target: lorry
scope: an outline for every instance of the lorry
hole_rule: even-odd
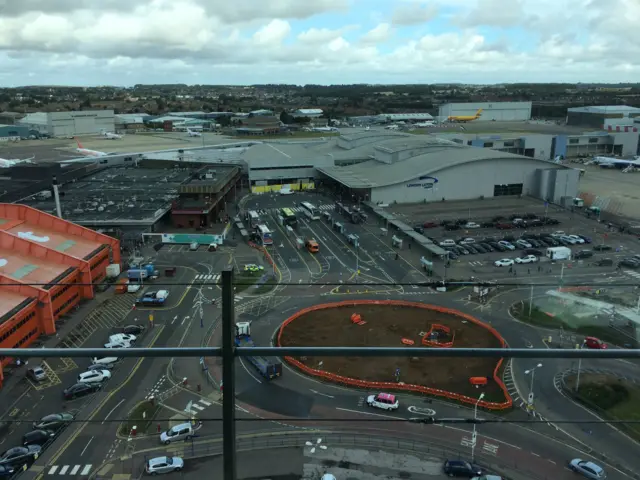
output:
[[[131,280],[145,280],[147,279],[152,280],[158,278],[159,274],[158,270],[156,270],[154,264],[148,264],[146,265],[129,269],[127,273],[127,277]]]
[[[271,380],[282,375],[282,365],[279,361],[260,356],[250,356],[246,358],[260,374],[263,377],[267,380]],[[235,326],[235,344],[239,347],[254,347],[255,345],[250,335],[250,322],[238,322]]]
[[[156,291],[148,291],[144,293],[141,297],[136,300],[137,304],[154,306],[164,305],[165,302],[169,295],[169,292],[166,290],[160,290]]]
[[[558,260],[571,260],[572,252],[570,248],[562,246],[558,247],[551,247],[546,249],[546,256],[553,261]]]

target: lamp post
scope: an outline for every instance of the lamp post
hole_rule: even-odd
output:
[[[525,375],[531,375],[530,388],[530,390],[528,398],[528,405],[531,409],[533,407],[534,399],[534,390],[533,392],[535,374],[535,370],[543,366],[542,363],[538,363],[536,366],[528,370],[525,370]]]
[[[475,421],[477,420],[477,410],[479,402],[484,398],[485,394],[481,393],[476,402],[474,408],[474,420],[472,438],[471,449],[472,447],[471,454],[471,460],[473,463],[474,459],[476,443],[476,425]]]

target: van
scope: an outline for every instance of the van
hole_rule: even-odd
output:
[[[192,242],[189,247],[190,252],[191,251],[195,251],[198,250],[199,246],[200,245],[196,242]]]
[[[313,239],[308,239],[306,243],[307,250],[311,253],[315,253],[319,252],[319,246],[317,242]]]
[[[218,247],[216,243],[211,243],[210,245],[209,243],[208,250],[209,252],[213,252],[217,251],[217,247]]]
[[[168,445],[173,442],[181,440],[187,440],[191,439],[194,435],[194,431],[191,423],[183,423],[179,424],[164,432],[160,436],[160,440],[162,444]]]
[[[558,246],[560,247],[553,247],[547,248],[546,252],[546,256],[552,260],[571,260],[572,252],[570,248],[566,247]]]

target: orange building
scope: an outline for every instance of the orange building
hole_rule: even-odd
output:
[[[111,263],[120,264],[120,248],[118,240],[24,205],[0,204],[0,348],[26,348],[43,334],[50,335],[56,333],[56,322],[82,300],[94,298],[94,286],[106,278],[106,267]],[[9,358],[0,358],[0,387],[3,379],[2,367],[13,360]]]

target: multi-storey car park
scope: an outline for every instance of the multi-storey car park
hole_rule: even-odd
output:
[[[0,348],[25,348],[35,342],[40,335],[53,335],[56,331],[56,323],[62,321],[62,317],[82,301],[94,298],[94,285],[105,279],[107,266],[112,263],[120,264],[120,249],[118,241],[110,237],[23,205],[0,204]],[[11,358],[1,358],[0,363],[0,386],[3,379],[2,368],[11,362]]]

